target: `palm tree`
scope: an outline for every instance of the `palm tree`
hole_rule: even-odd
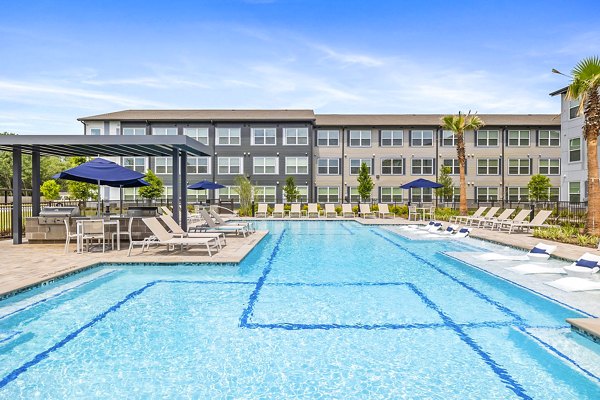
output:
[[[466,215],[468,210],[467,203],[465,169],[466,158],[465,151],[464,132],[468,130],[474,130],[478,129],[484,125],[484,121],[476,115],[471,115],[470,111],[467,115],[461,114],[460,111],[458,115],[447,115],[442,118],[442,125],[443,129],[449,130],[454,133],[456,141],[457,155],[459,163],[460,187],[460,215]]]
[[[583,136],[587,143],[588,183],[588,209],[586,225],[587,232],[596,235],[600,235],[600,195],[598,153],[598,137],[600,133],[600,57],[596,56],[583,59],[578,63],[572,71],[572,81],[567,90],[566,97],[570,100],[580,99],[578,115],[584,114]]]

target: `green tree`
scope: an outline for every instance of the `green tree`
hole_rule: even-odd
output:
[[[595,56],[586,58],[579,62],[572,71],[572,81],[567,90],[566,97],[570,100],[579,99],[579,114],[584,114],[583,136],[587,143],[588,195],[588,209],[586,225],[587,232],[596,235],[600,235],[600,192],[598,156],[598,138],[600,131],[600,57]]]
[[[41,185],[40,190],[41,194],[43,195],[46,200],[56,200],[59,198],[59,194],[62,187],[54,180],[47,180]]]
[[[300,194],[295,184],[295,180],[293,176],[288,176],[286,179],[286,184],[283,189],[284,192],[286,197],[286,201],[291,203],[297,201]]]
[[[443,187],[436,189],[436,195],[446,201],[451,200],[454,192],[454,186],[452,178],[448,175],[452,172],[450,167],[442,165],[440,169],[440,173],[439,177],[437,181],[438,183],[443,185]]]
[[[67,181],[67,188],[70,198],[75,199],[79,201],[79,207],[83,213],[83,212],[86,207],[86,203],[88,199],[98,200],[98,186],[96,185],[83,182],[71,181]],[[85,157],[72,157],[68,159],[69,168],[75,167],[89,160]]]
[[[549,197],[549,190],[552,186],[548,177],[540,174],[537,174],[532,176],[528,184],[529,194],[529,198],[536,201],[543,200],[547,200]]]
[[[359,170],[359,175],[357,179],[358,183],[358,187],[357,189],[361,200],[366,201],[370,200],[372,191],[374,186],[374,184],[370,175],[369,169],[366,163],[362,163]]]
[[[466,115],[460,113],[457,115],[447,115],[442,118],[442,123],[443,129],[449,130],[453,132],[455,137],[457,152],[457,156],[459,163],[460,189],[460,215],[467,215],[467,208],[466,181],[465,170],[466,158],[464,136],[465,131],[478,129],[484,125],[484,121],[475,115],[471,115],[470,112]]]
[[[165,189],[162,180],[155,175],[152,170],[149,169],[146,173],[144,180],[149,183],[149,186],[140,187],[138,190],[138,195],[150,201],[151,200],[159,198],[164,194]]]
[[[242,175],[236,177],[234,181],[236,186],[235,191],[239,195],[240,201],[240,206],[239,215],[251,215],[252,209],[253,194],[254,188],[252,184],[249,179]]]

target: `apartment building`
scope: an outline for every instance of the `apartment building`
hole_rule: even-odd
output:
[[[417,178],[437,179],[441,165],[449,166],[458,191],[458,169],[454,135],[440,128],[441,115],[362,115],[316,114],[311,110],[126,110],[78,119],[84,124],[84,133],[90,135],[188,135],[210,146],[215,156],[188,158],[187,178],[190,184],[205,178],[228,186],[213,193],[190,193],[188,201],[200,201],[207,197],[236,199],[234,177],[244,174],[256,185],[257,200],[267,202],[284,201],[283,187],[287,176],[294,176],[303,201],[336,202],[358,201],[357,184],[358,169],[363,162],[369,166],[375,185],[372,198],[382,202],[407,201],[407,193],[398,186]],[[532,175],[539,173],[549,176],[553,186],[550,190],[551,199],[558,200],[561,189],[561,144],[560,120],[558,115],[517,115],[485,114],[480,116],[487,125],[476,132],[466,132],[467,174],[467,197],[484,201],[507,199],[516,201],[527,199],[527,185]],[[150,168],[165,182],[167,198],[171,195],[171,159],[156,157],[135,157],[118,160],[124,165],[140,171]],[[412,202],[430,202],[433,196],[431,189],[412,190]],[[131,190],[125,194],[128,200],[135,198],[135,192]],[[118,198],[118,194],[110,193],[111,198]]]

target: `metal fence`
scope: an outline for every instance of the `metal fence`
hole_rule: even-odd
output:
[[[0,203],[0,238],[4,238],[11,237],[12,233],[12,217],[13,203]],[[76,206],[79,204],[75,201],[57,201],[53,202],[44,202],[40,204],[41,207],[54,206]],[[25,225],[25,217],[32,217],[32,204],[27,203],[22,205],[23,225],[23,232]]]

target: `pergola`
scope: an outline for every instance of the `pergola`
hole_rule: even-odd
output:
[[[176,221],[181,221],[182,229],[187,230],[187,156],[212,156],[211,149],[207,146],[190,137],[184,135],[162,136],[155,135],[141,136],[106,135],[95,136],[87,135],[78,136],[74,135],[9,135],[0,137],[0,150],[11,151],[13,155],[13,197],[12,220],[12,235],[14,244],[22,244],[22,154],[32,154],[32,216],[38,216],[40,212],[40,155],[66,156],[145,157],[172,157],[173,216]]]

